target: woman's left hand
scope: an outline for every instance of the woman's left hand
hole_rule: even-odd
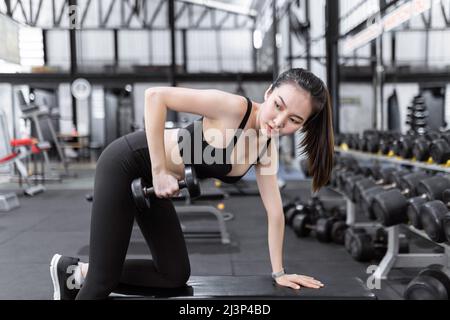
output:
[[[282,276],[281,276],[276,279],[277,284],[295,289],[300,289],[300,286],[317,289],[322,288],[324,285],[319,281],[311,277],[303,275],[291,274],[286,274]]]

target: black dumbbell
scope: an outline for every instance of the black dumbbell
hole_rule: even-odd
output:
[[[347,251],[350,252],[351,248],[350,246],[352,239],[355,234],[364,233],[366,233],[366,231],[364,228],[356,227],[348,227],[345,232],[344,237],[344,245]]]
[[[448,242],[450,243],[450,213],[447,213],[443,219],[444,231]],[[443,202],[447,204],[450,208],[450,190],[445,190],[443,193],[442,197]]]
[[[434,177],[426,178],[419,182],[414,191],[414,185],[406,187],[404,185],[403,190],[394,189],[377,194],[373,197],[371,207],[377,218],[384,226],[391,226],[402,223],[408,222],[408,217],[407,213],[408,203],[405,195],[409,197],[417,195],[429,201],[437,199],[441,199],[443,191],[448,188],[450,188],[450,180],[442,176],[432,176]],[[401,178],[403,180],[410,175],[407,175]]]
[[[334,243],[340,244],[344,244],[345,242],[345,234],[348,227],[347,223],[343,220],[336,220],[332,225],[330,233],[331,238]]]
[[[430,145],[430,154],[434,162],[438,163],[439,164],[443,164],[447,163],[448,160],[450,160],[450,132],[445,132],[447,133],[443,133],[441,138],[439,139],[434,140]]]
[[[395,184],[393,187],[397,186],[396,178],[398,178],[409,173],[409,171],[403,170],[399,170],[392,167],[384,168],[379,170],[379,172],[374,172],[376,176],[358,180],[354,184],[352,192],[353,195],[352,198],[355,202],[360,202],[363,191],[376,186]]]
[[[154,188],[146,186],[142,178],[139,178],[132,181],[131,188],[132,194],[137,207],[143,211],[151,207],[151,203],[150,198],[154,196]],[[179,190],[180,189],[186,188],[191,198],[195,198],[200,196],[200,186],[194,170],[191,166],[186,166],[184,171],[185,175],[184,180],[178,181]]]
[[[319,216],[323,216],[325,211],[324,207],[322,202],[318,196],[314,196],[306,202],[300,200],[296,201],[294,205],[286,211],[284,212],[285,216],[285,223],[290,226],[292,226],[292,223],[295,216],[299,214],[303,214],[311,216],[315,218]]]
[[[398,171],[397,174],[392,175],[391,178],[393,182],[388,185],[377,186],[371,187],[362,191],[360,197],[360,205],[363,211],[371,221],[377,218],[372,205],[374,197],[379,194],[383,193],[389,190],[393,190],[394,188],[398,188],[402,189],[402,192],[409,195],[409,194],[413,195],[415,191],[415,185],[421,180],[425,179],[429,177],[427,173],[421,172],[416,172],[412,173],[407,171]]]
[[[349,234],[348,245],[348,250],[351,255],[356,261],[365,262],[369,261],[374,259],[379,260],[384,256],[387,250],[387,235],[386,231],[382,228],[378,228],[375,233],[373,237],[364,230],[356,233],[354,232]],[[409,253],[409,242],[404,234],[399,234],[399,253]]]
[[[413,217],[409,218],[414,221],[413,225],[419,229],[423,228],[432,241],[439,243],[445,242],[449,238],[447,238],[445,221],[447,216],[450,215],[449,211],[450,205],[450,189],[446,189],[442,195],[442,201],[436,200],[427,202],[421,199],[422,203],[418,201],[412,205],[415,209],[408,208],[408,215]],[[412,198],[416,201],[420,198]]]
[[[407,214],[410,224],[414,226],[417,229],[422,230],[423,228],[420,210],[423,205],[429,201],[425,198],[420,196],[419,197],[415,197],[408,199],[408,203]],[[442,196],[442,202],[448,207],[450,207],[450,189],[448,189],[443,191]],[[438,204],[436,208],[438,212],[443,212],[443,207]],[[435,208],[433,205],[429,208]],[[433,231],[433,229],[435,228],[431,227]]]
[[[419,273],[407,286],[404,292],[404,298],[407,300],[450,300],[450,275],[448,269],[440,265],[431,265]]]
[[[418,138],[414,141],[413,150],[413,154],[414,158],[418,161],[427,161],[430,157],[431,156],[430,151],[430,146],[433,141],[440,138],[441,136],[440,134],[436,132],[430,131],[421,136],[417,137]]]
[[[307,237],[311,231],[315,231],[317,239],[321,242],[329,242],[332,240],[331,233],[332,227],[335,221],[333,218],[318,218],[314,225],[314,220],[311,215],[303,214],[296,214],[292,221],[292,227],[295,233],[299,237]]]

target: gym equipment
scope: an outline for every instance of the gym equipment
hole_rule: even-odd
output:
[[[376,296],[365,286],[365,281],[355,277],[349,277],[317,276],[325,285],[320,289],[312,289],[303,287],[299,290],[295,290],[275,284],[269,275],[267,276],[192,276],[184,287],[171,289],[151,288],[128,288],[116,293],[110,295],[109,299],[156,299],[160,298],[183,299],[268,299],[272,300],[279,299],[306,299],[310,300],[317,299],[324,299],[328,300],[335,299],[375,300]]]
[[[8,212],[20,206],[20,204],[16,193],[9,193],[5,194],[0,194],[0,211],[7,212]]]
[[[344,244],[345,240],[345,233],[348,228],[348,226],[346,222],[342,220],[339,220],[334,222],[331,228],[331,237],[332,241],[338,244]]]
[[[406,123],[411,128],[407,131],[409,135],[420,135],[426,133],[428,115],[429,116],[427,107],[425,103],[425,99],[419,94],[414,97],[411,105],[407,107],[408,110]]]
[[[408,203],[405,194],[409,196],[419,195],[428,200],[441,199],[443,191],[448,188],[450,188],[450,180],[444,177],[439,175],[429,178],[424,179],[418,183],[416,188],[410,183],[417,181],[417,176],[413,180],[405,178],[411,175],[407,175],[400,179],[404,181],[402,191],[398,189],[394,189],[377,194],[373,197],[372,204],[372,208],[379,221],[385,226],[390,226],[401,223],[406,223],[408,218],[407,211]]]
[[[147,187],[145,183],[141,177],[132,181],[131,188],[133,197],[135,201],[136,205],[142,212],[151,207],[151,203],[149,198],[154,196],[154,187]],[[185,176],[184,180],[179,181],[178,185],[180,189],[186,188],[191,198],[195,198],[199,196],[201,192],[200,191],[199,181],[196,176],[195,172],[192,166],[185,166]]]
[[[450,300],[450,274],[448,269],[441,265],[431,265],[420,272],[407,286],[404,292],[404,298],[407,300]]]
[[[444,225],[444,219],[447,214],[449,210],[446,204],[438,200],[434,200],[429,202],[424,203],[420,208],[420,219],[424,230],[431,240],[438,243],[446,242],[446,237]]]
[[[447,212],[443,219],[443,229],[448,243],[449,242],[450,244],[450,213],[448,212]],[[447,206],[448,207],[450,207],[450,190],[445,190],[442,195],[443,201]]]
[[[373,260],[379,260],[386,254],[388,237],[386,231],[382,228],[377,229],[373,237],[364,229],[360,228],[354,229],[350,228],[346,235],[346,249],[356,261],[365,262]],[[408,240],[404,234],[400,234],[399,239],[400,243],[399,248],[399,253],[409,253],[409,244]]]
[[[329,242],[332,240],[331,235],[331,231],[334,220],[330,218],[320,218],[316,220],[315,225],[313,219],[311,215],[303,214],[298,214],[293,218],[292,225],[294,231],[298,237],[305,237],[309,235],[311,231],[316,231],[316,238],[321,242]]]
[[[9,134],[8,125],[6,119],[6,114],[0,109],[0,124],[3,141],[7,155],[0,159],[0,165],[9,166],[13,164],[19,173],[20,178],[19,182],[22,186],[22,179],[25,183],[24,194],[28,196],[33,196],[46,190],[42,184],[37,184],[33,185],[30,180],[30,177],[26,165],[21,161],[34,153],[41,153],[41,147],[44,151],[48,144],[43,142],[39,143],[34,139],[21,139],[11,140]],[[11,150],[13,146],[15,150]]]
[[[344,244],[344,233],[347,228],[347,224],[343,220],[336,217],[317,217],[317,215],[311,214],[300,213],[295,215],[292,221],[292,227],[294,231],[298,237],[307,237],[311,231],[315,231],[316,238],[321,242],[327,243],[333,241],[339,244]]]
[[[314,215],[323,216],[325,211],[322,203],[318,196],[314,196],[305,203],[299,200],[295,202],[293,206],[290,206],[285,212],[284,210],[285,216],[285,223],[290,226],[292,225],[293,219],[297,214]]]
[[[65,175],[69,175],[68,165],[69,163],[65,157],[61,147],[55,130],[53,126],[49,111],[45,106],[39,106],[32,103],[27,103],[25,99],[24,95],[22,91],[18,91],[17,96],[18,94],[19,105],[22,112],[22,118],[26,121],[30,121],[34,127],[39,141],[45,141],[43,134],[41,126],[41,120],[45,120],[47,125],[50,132],[51,139],[55,146],[61,163],[63,164]],[[51,168],[49,156],[47,151],[43,151],[44,161],[47,168],[46,171],[52,175],[48,177],[42,177],[42,179],[49,180],[60,180],[60,176]]]
[[[441,138],[434,140],[430,145],[430,154],[434,162],[438,163],[439,164],[443,164],[448,163],[446,162],[450,160],[450,132],[448,131],[443,134],[442,134]]]
[[[367,189],[361,192],[360,201],[361,206],[363,210],[367,216],[370,220],[376,220],[377,218],[376,212],[374,210],[373,201],[376,196],[394,190],[400,190],[398,188],[402,189],[401,193],[415,195],[415,187],[419,181],[428,178],[428,174],[421,172],[408,173],[408,172],[397,173],[399,174],[392,175],[392,180],[394,181],[391,185],[379,186],[375,186]]]
[[[372,177],[361,179],[354,181],[353,187],[351,184],[346,187],[351,195],[351,199],[356,202],[360,202],[362,193],[364,190],[380,185],[393,184],[397,185],[398,178],[410,172],[409,171],[403,170],[398,170],[393,167],[388,167],[379,170],[379,172],[375,173],[377,176],[373,178]]]

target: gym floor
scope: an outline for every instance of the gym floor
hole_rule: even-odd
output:
[[[21,206],[10,212],[0,214],[0,299],[30,299],[47,300],[52,299],[53,290],[49,273],[49,262],[54,253],[80,257],[82,261],[88,261],[89,247],[90,205],[85,199],[85,195],[92,191],[95,168],[91,165],[80,165],[74,168],[77,179],[65,179],[63,183],[47,184],[47,191],[34,197],[20,197]],[[215,241],[203,242],[196,240],[187,240],[190,256],[192,275],[266,275],[270,273],[270,263],[267,244],[267,225],[262,203],[258,197],[248,196],[244,197],[231,197],[225,201],[226,211],[233,213],[235,217],[226,223],[231,236],[231,244],[225,245]],[[360,263],[353,260],[344,247],[336,244],[322,244],[313,237],[298,239],[290,228],[286,228],[286,234],[284,246],[285,267],[292,272],[313,276],[319,279],[325,277],[358,277],[365,281],[369,275],[365,272],[370,263]],[[380,290],[373,290],[378,299],[402,299],[402,293],[405,286],[418,270],[412,269],[394,269],[389,275],[389,280],[383,281]],[[150,252],[137,226],[134,227],[127,258],[150,258]],[[410,235],[411,251],[416,252],[436,250],[430,243]],[[290,181],[282,193],[290,198],[299,195],[298,183]],[[2,191],[11,190],[12,184],[1,184]]]

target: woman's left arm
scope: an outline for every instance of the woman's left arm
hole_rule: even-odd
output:
[[[256,164],[256,174],[257,182],[263,204],[266,210],[268,219],[268,242],[271,264],[273,273],[277,273],[284,270],[283,261],[283,246],[285,226],[285,221],[283,212],[281,195],[279,190],[276,169],[276,165],[278,165],[277,152],[269,152],[269,161],[265,165],[261,164]],[[321,288],[323,284],[311,277],[294,274],[286,274],[276,278],[276,282],[281,285],[295,289],[299,289],[302,286],[313,288]]]

